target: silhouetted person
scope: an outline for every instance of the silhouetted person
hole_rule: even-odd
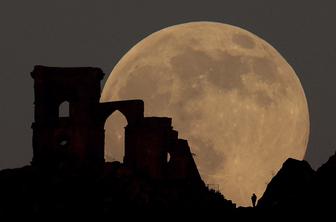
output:
[[[255,207],[256,203],[257,197],[255,193],[253,193],[253,195],[251,197],[253,207]]]

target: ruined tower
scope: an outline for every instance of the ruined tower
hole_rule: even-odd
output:
[[[100,164],[104,162],[103,155],[103,151],[99,147],[103,146],[104,134],[99,124],[98,118],[99,114],[100,82],[104,75],[100,68],[55,68],[40,66],[36,66],[31,74],[34,79],[35,101],[35,110],[34,115],[35,121],[32,125],[33,131],[33,159],[32,163],[38,165],[49,165],[56,166],[85,164]],[[63,117],[59,117],[59,106],[66,101],[69,105],[69,116]]]
[[[100,82],[104,75],[101,69],[88,67],[78,68],[59,68],[40,66],[36,66],[31,74],[34,80],[35,100],[35,110],[34,115],[35,121],[32,125],[33,133],[33,165],[57,169],[101,169],[104,165],[104,138],[105,134],[104,127],[106,119],[116,110],[120,111],[125,117],[128,123],[125,129],[125,145],[124,166],[137,174],[142,175],[151,179],[162,180],[168,179],[193,181],[199,184],[203,183],[199,174],[186,140],[178,139],[178,132],[173,130],[171,118],[163,117],[144,117],[144,104],[142,100],[130,100],[100,103],[99,101],[101,92]],[[60,105],[68,101],[69,116],[60,116]]]
[[[35,102],[35,110],[34,115],[35,121],[32,125],[33,133],[33,157],[32,164],[37,165],[49,166],[58,168],[63,166],[76,167],[101,167],[104,163],[104,125],[106,120],[114,111],[119,110],[126,118],[129,124],[135,124],[143,118],[144,106],[142,100],[131,100],[101,103],[99,102],[101,91],[100,82],[104,75],[101,69],[88,67],[76,68],[60,68],[40,66],[36,66],[31,74],[34,80]],[[67,100],[69,105],[69,116],[60,116],[60,105]]]

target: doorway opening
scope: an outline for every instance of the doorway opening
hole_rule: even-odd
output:
[[[104,126],[105,132],[105,137],[104,154],[105,162],[112,162],[117,161],[122,163],[123,162],[125,146],[125,128],[127,124],[127,121],[125,117],[121,112],[117,111],[115,111],[108,117],[106,121]]]

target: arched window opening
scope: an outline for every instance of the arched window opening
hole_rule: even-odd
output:
[[[171,159],[170,153],[168,151],[167,156],[167,163],[169,163]]]
[[[127,125],[127,121],[123,114],[118,111],[116,111],[110,115],[107,119],[105,123],[104,130],[105,128],[105,138],[104,157],[106,162],[111,162],[116,161],[123,162],[125,145],[124,146],[125,140],[125,126]]]
[[[69,117],[70,115],[70,105],[68,101],[64,101],[64,102],[60,104],[59,109],[59,117]]]

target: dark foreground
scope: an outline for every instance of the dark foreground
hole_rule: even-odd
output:
[[[128,216],[133,216],[131,212],[139,211],[144,212],[160,212],[181,213],[195,216],[206,212],[212,215],[260,216],[269,214],[281,216],[288,215],[304,216],[333,214],[336,209],[336,156],[334,155],[315,172],[306,161],[300,161],[289,158],[269,184],[264,194],[260,199],[256,208],[246,208],[238,207],[230,201],[225,199],[221,193],[209,189],[201,184],[196,185],[182,180],[170,180],[154,181],[141,175],[137,175],[125,168],[119,162],[107,163],[101,173],[84,170],[69,171],[65,170],[49,170],[31,166],[15,169],[4,170],[0,172],[0,215],[18,215],[45,214],[51,215],[70,214],[79,214],[116,215],[125,211],[129,212]]]

